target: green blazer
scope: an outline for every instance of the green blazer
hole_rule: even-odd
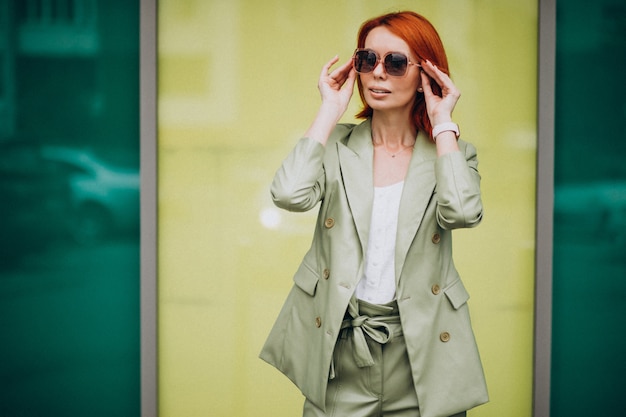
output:
[[[471,324],[467,303],[469,296],[453,263],[451,230],[476,226],[481,220],[483,212],[475,147],[459,139],[460,150],[437,158],[436,147],[424,132],[419,132],[400,202],[395,260],[397,300],[415,387],[422,417],[450,416],[488,401],[485,380]],[[294,284],[259,356],[289,377],[309,400],[325,410],[325,398],[334,348],[346,310],[354,300],[353,295],[364,268],[373,199],[373,150],[370,119],[358,125],[342,124],[337,126],[326,146],[308,138],[301,139],[277,171],[271,187],[271,193],[276,206],[292,211],[307,211],[321,202],[312,243],[293,278]]]

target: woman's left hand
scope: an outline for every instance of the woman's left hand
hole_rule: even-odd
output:
[[[461,94],[449,77],[449,76],[440,70],[434,65],[430,61],[426,60],[421,63],[422,70],[420,73],[422,84],[428,115],[433,126],[441,123],[450,122],[454,108]],[[442,92],[442,97],[440,97],[433,92],[430,80],[434,80],[440,87]]]

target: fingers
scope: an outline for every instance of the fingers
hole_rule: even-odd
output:
[[[433,94],[432,88],[429,75],[423,70],[421,72],[420,70],[420,75],[422,83],[422,88],[426,99],[430,98]]]
[[[330,69],[339,59],[338,55],[335,55],[333,58],[324,65],[321,71],[320,78],[322,78],[328,76]]]
[[[320,92],[322,100],[322,105],[337,111],[341,114],[345,111],[351,99],[353,93],[353,89],[356,79],[356,72],[352,66],[352,60],[345,62],[333,70],[332,66],[336,64],[339,60],[338,56],[335,56],[324,65],[321,72],[318,84],[318,88]]]
[[[351,59],[347,61],[337,68],[330,72],[332,66],[338,62],[339,60],[338,56],[335,56],[323,66],[320,76],[320,83],[328,84],[335,88],[341,88],[348,80],[352,84],[356,77],[356,73],[353,69]]]
[[[339,67],[334,70],[330,75],[331,77],[342,83],[348,78],[353,71],[352,60],[350,59]]]
[[[341,71],[339,72],[345,73],[349,72],[353,67],[353,65],[352,58],[351,58],[348,60],[338,68],[337,69],[336,71]]]
[[[351,65],[348,69],[347,78],[342,85],[346,88],[343,89],[349,90],[351,95],[356,79],[356,72]]]
[[[451,120],[452,113],[460,96],[460,93],[447,74],[440,70],[428,60],[421,63],[423,71],[420,72],[424,97],[428,114],[432,124],[435,125],[439,123]],[[433,91],[433,83],[435,83],[441,88],[441,97]]]
[[[422,82],[427,85],[429,92],[432,92],[432,88],[430,82],[431,77],[440,87],[444,97],[450,95],[457,98],[460,97],[460,93],[448,75],[442,71],[429,61],[425,59],[421,64],[423,70],[421,74],[422,76]]]

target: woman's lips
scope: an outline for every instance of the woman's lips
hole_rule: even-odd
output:
[[[389,90],[381,88],[369,88],[370,96],[373,98],[377,99],[381,99],[385,97],[391,93]]]

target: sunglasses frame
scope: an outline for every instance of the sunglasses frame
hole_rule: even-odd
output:
[[[407,55],[401,52],[391,51],[387,53],[381,58],[379,54],[372,49],[366,48],[357,48],[353,54],[352,61],[353,67],[357,73],[362,74],[366,74],[370,73],[374,71],[378,65],[382,63],[385,73],[390,76],[399,77],[403,77],[407,75],[408,69],[410,65],[415,65],[420,68],[422,67],[419,63],[413,62],[411,60]],[[390,74],[386,66],[385,59],[392,54],[396,54],[401,55],[405,57],[407,61],[407,65],[405,69],[403,74],[400,75]],[[356,61],[358,52],[364,52],[373,53],[376,57],[376,62],[370,71],[361,71],[357,70]]]

